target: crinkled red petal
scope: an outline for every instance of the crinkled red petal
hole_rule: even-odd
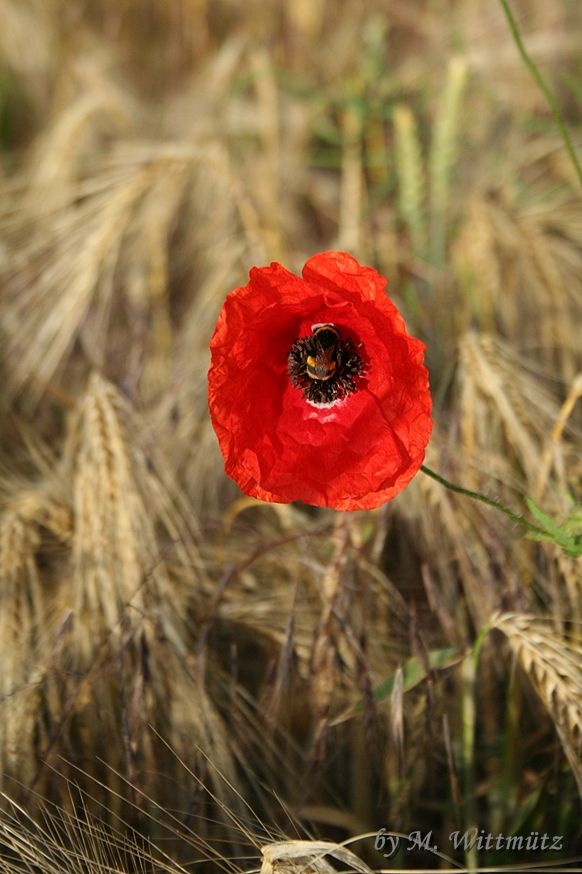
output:
[[[399,493],[419,470],[432,429],[428,375],[423,363],[424,343],[407,335],[402,317],[385,294],[385,279],[344,252],[327,252],[314,256],[304,265],[302,280],[275,262],[268,267],[252,269],[248,285],[228,294],[211,342],[212,360],[209,376],[209,407],[228,473],[246,494],[268,501],[288,502],[297,500],[343,510],[368,509],[379,506]],[[314,323],[332,323],[338,327],[343,338],[351,337],[365,361],[365,375],[355,378],[359,389],[331,406],[316,408],[304,399],[301,391],[292,385],[287,374],[287,357],[294,340],[311,334]]]

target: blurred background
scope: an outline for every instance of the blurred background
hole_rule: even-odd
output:
[[[342,841],[381,828],[431,833],[439,848],[461,860],[447,836],[475,827],[503,835],[560,834],[562,853],[494,853],[489,864],[561,858],[581,851],[582,577],[580,562],[552,546],[527,540],[495,510],[454,494],[421,473],[405,491],[378,511],[342,514],[300,505],[268,505],[243,497],[226,475],[206,407],[208,343],[226,293],[247,281],[249,268],[276,260],[297,273],[314,252],[341,248],[382,272],[411,333],[426,342],[436,423],[426,463],[443,476],[527,514],[523,494],[579,531],[582,422],[577,375],[582,369],[582,191],[546,102],[519,56],[500,3],[477,0],[0,0],[0,787],[5,794],[0,840],[14,871],[27,852],[100,853],[117,852],[129,827],[182,863],[211,859],[238,872],[260,843],[284,836]],[[582,7],[576,0],[513,0],[511,6],[528,52],[543,73],[582,155]],[[439,867],[438,857],[399,850],[394,865]],[[370,866],[386,865],[369,837],[354,846]],[[83,824],[97,822],[99,836],[82,845]],[[49,831],[33,832],[40,816]]]

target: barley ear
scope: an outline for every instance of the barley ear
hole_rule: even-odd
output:
[[[553,721],[564,751],[568,759],[582,797],[582,762],[580,753],[582,733],[582,647],[578,640],[554,633],[549,623],[535,616],[524,614],[505,613],[494,618],[491,624],[503,632],[509,644],[532,683]]]
[[[415,258],[422,259],[426,251],[426,217],[425,213],[426,183],[421,150],[414,117],[409,107],[402,105],[395,107],[393,116],[395,140],[395,162],[399,188],[399,205],[401,216],[407,225],[411,236]]]
[[[449,62],[446,81],[434,125],[430,154],[429,170],[430,202],[429,236],[430,240],[430,260],[433,265],[441,266],[444,261],[446,238],[446,224],[448,199],[451,175],[457,157],[461,104],[467,77],[467,63],[463,57],[453,57]]]

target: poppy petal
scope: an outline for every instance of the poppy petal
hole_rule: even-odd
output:
[[[344,510],[376,508],[403,489],[420,468],[432,428],[428,374],[423,364],[424,343],[407,335],[403,319],[385,293],[386,280],[373,269],[362,265],[345,252],[321,253],[306,261],[301,279],[276,263],[251,270],[248,285],[228,294],[211,341],[212,360],[209,375],[209,409],[228,473],[246,494],[268,501],[285,502],[297,501]],[[298,338],[314,345],[315,328],[324,325],[334,326],[327,338],[339,337],[332,370],[322,376],[332,384],[341,377],[343,362],[351,355],[361,362],[335,391],[338,399],[322,404],[309,401],[309,392],[291,381],[288,370],[289,351]],[[311,382],[305,375],[302,386]]]

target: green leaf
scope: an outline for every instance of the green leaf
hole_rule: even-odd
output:
[[[415,657],[406,662],[402,669],[403,685],[404,692],[408,691],[424,680],[430,671],[447,668],[459,663],[466,655],[468,651],[457,647],[428,651],[426,658]],[[393,690],[396,677],[396,671],[373,690],[374,701],[379,704],[389,699]],[[363,700],[360,700],[346,711],[334,719],[330,724],[335,725],[345,721],[362,712],[364,708]]]
[[[526,537],[538,541],[551,542],[560,547],[567,556],[577,558],[582,556],[582,535],[573,533],[569,529],[573,521],[578,521],[579,508],[575,508],[572,514],[572,519],[566,520],[562,524],[558,524],[554,518],[546,513],[538,507],[531,497],[526,497],[525,501],[530,511],[538,523],[547,533],[527,531]]]
[[[539,786],[531,792],[529,796],[525,800],[518,809],[506,830],[507,835],[515,835],[521,830],[524,824],[535,809],[539,801],[543,786]]]
[[[544,512],[535,502],[532,498],[528,496],[525,499],[528,508],[538,523],[549,533],[554,537],[560,537],[560,528],[552,516]]]

